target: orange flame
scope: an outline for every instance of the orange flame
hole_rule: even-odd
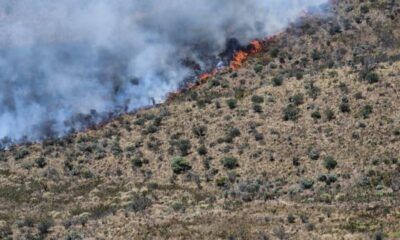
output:
[[[244,62],[247,58],[249,54],[244,51],[240,50],[242,51],[237,52],[233,58],[233,59],[230,64],[230,66],[232,69],[236,69],[240,67]]]
[[[238,69],[245,61],[249,56],[251,54],[255,54],[263,50],[263,46],[262,42],[258,40],[255,40],[250,43],[250,50],[246,51],[241,50],[236,53],[235,54],[232,61],[231,62],[230,67],[233,69]]]

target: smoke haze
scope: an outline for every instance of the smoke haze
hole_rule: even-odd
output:
[[[98,123],[111,113],[131,111],[150,104],[153,97],[157,103],[163,101],[168,93],[178,88],[182,82],[192,74],[192,70],[184,66],[181,59],[192,59],[204,66],[208,57],[215,56],[224,51],[227,39],[236,38],[242,45],[253,39],[267,36],[283,29],[310,8],[327,2],[327,0],[56,0],[0,0],[0,139],[7,138],[13,141],[37,140],[50,136],[62,136],[74,130],[82,129],[89,123]]]

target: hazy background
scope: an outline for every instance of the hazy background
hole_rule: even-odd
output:
[[[115,0],[0,0],[0,139],[6,137],[13,141],[36,140],[49,136],[61,136],[71,131],[83,128],[88,124],[100,122],[111,113],[130,111],[151,104],[151,97],[160,103],[168,92],[175,90],[191,72],[180,61],[185,58],[194,59],[201,64],[205,56],[216,55],[224,50],[226,39],[236,38],[243,44],[255,38],[264,37],[283,29],[290,23],[294,21],[309,8],[323,4],[327,0]]]

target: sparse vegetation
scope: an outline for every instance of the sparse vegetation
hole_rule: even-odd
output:
[[[400,39],[398,11],[400,3],[389,1],[352,1],[333,1],[334,9],[326,9],[328,17],[306,15],[288,29],[265,43],[265,50],[253,55],[238,69],[224,69],[192,88],[183,90],[164,103],[129,114],[123,114],[93,128],[59,139],[50,139],[42,142],[3,147],[8,139],[0,140],[0,239],[81,239],[88,238],[145,239],[300,239],[306,238],[391,239],[400,238],[399,208],[400,176],[398,170],[400,162],[400,127],[398,119],[398,71],[400,67],[400,49],[396,47]]]
[[[192,168],[187,161],[187,160],[182,157],[176,157],[172,160],[171,167],[174,173],[179,174],[180,174],[191,169]]]

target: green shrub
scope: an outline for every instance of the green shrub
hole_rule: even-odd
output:
[[[327,121],[331,121],[331,120],[335,119],[335,114],[333,110],[329,108],[327,108],[326,110],[325,108],[324,114]]]
[[[283,109],[283,120],[286,121],[294,121],[298,119],[300,115],[300,109],[295,106],[296,105],[290,104]]]
[[[363,14],[365,14],[369,13],[369,6],[365,4],[362,4],[360,7],[360,12]]]
[[[189,140],[184,139],[180,139],[182,140],[179,140],[177,144],[178,144],[178,147],[182,155],[182,156],[186,156],[188,155],[191,148],[191,144]]]
[[[152,200],[147,197],[143,195],[135,193],[131,201],[129,203],[127,207],[127,209],[135,212],[141,212],[145,210],[151,206],[152,204]]]
[[[233,99],[228,99],[226,102],[229,108],[231,109],[235,109],[237,106],[237,100]]]
[[[180,174],[187,171],[192,169],[192,168],[187,161],[187,160],[182,157],[176,157],[172,159],[171,167],[172,169],[175,174]]]
[[[283,84],[283,80],[284,80],[282,76],[275,76],[272,80],[272,85],[275,86],[281,86]]]
[[[336,168],[337,164],[337,161],[331,156],[326,156],[325,159],[324,164],[325,168],[329,169],[327,170],[332,170]]]
[[[312,160],[318,160],[320,156],[320,151],[318,149],[314,148],[310,148],[308,152],[308,157]]]
[[[300,186],[303,189],[311,189],[313,187],[314,183],[314,181],[309,179],[303,179],[302,181],[301,179]]]
[[[263,69],[263,66],[261,64],[257,64],[256,66],[255,64],[254,70],[256,73],[260,73]]]
[[[289,101],[295,105],[298,106],[304,103],[304,95],[302,93],[298,93],[289,98]]]
[[[361,115],[364,119],[369,118],[369,117],[373,112],[373,107],[370,105],[366,105],[361,109],[360,113],[360,117]]]
[[[200,138],[200,137],[204,137],[206,135],[207,131],[207,127],[205,126],[194,126],[192,129],[193,134],[197,137]]]
[[[321,119],[322,117],[320,112],[318,111],[314,111],[313,113],[312,111],[311,117],[314,119]]]
[[[49,230],[53,225],[53,220],[47,217],[44,218],[39,221],[39,222],[37,227],[39,231],[39,233],[43,235],[43,234],[47,234],[49,231]]]
[[[138,157],[136,157],[132,159],[131,162],[132,168],[140,168],[142,167],[144,163],[142,159]]]
[[[289,214],[287,218],[288,223],[291,223],[289,224],[295,223],[296,218],[295,218],[293,214]]]
[[[258,113],[262,113],[263,111],[262,106],[258,104],[253,104],[253,108],[254,112]]]
[[[361,74],[361,79],[365,81],[370,84],[373,84],[379,82],[380,78],[378,74],[372,71],[368,70],[364,71],[362,71]]]
[[[44,168],[47,164],[46,159],[44,157],[40,157],[36,159],[35,158],[35,163],[37,167],[42,168]]]
[[[233,157],[225,157],[221,159],[221,164],[225,167],[223,168],[229,169],[233,169],[239,167],[237,158]]]
[[[228,185],[228,178],[226,177],[219,177],[221,178],[217,178],[216,181],[215,180],[217,186],[220,187],[224,187]]]
[[[30,154],[30,152],[25,148],[21,148],[17,150],[14,155],[15,160],[19,160],[24,158]]]
[[[252,96],[251,100],[253,103],[260,104],[264,102],[264,98],[261,96],[256,95]]]
[[[171,207],[175,212],[179,212],[184,210],[185,207],[184,206],[182,202],[176,202],[172,204]]]
[[[203,145],[201,146],[197,149],[198,154],[203,156],[207,154],[207,148]]]
[[[307,93],[311,98],[316,99],[320,93],[321,91],[322,90],[318,87],[314,85],[316,84],[312,81],[307,81],[305,85],[305,89],[307,90]]]
[[[280,52],[278,48],[272,48],[269,53],[271,54],[269,55],[273,58],[274,58],[278,57],[279,53]]]
[[[350,104],[346,101],[342,101],[339,107],[340,111],[343,113],[349,113],[351,111],[350,106]]]

